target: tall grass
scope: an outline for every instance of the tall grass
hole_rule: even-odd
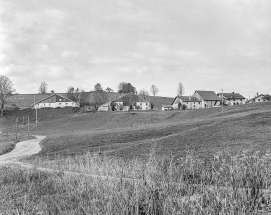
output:
[[[271,207],[270,200],[271,193],[270,188],[270,157],[269,152],[262,154],[256,152],[247,151],[234,155],[225,151],[215,155],[213,160],[205,161],[199,160],[193,153],[189,153],[183,158],[178,159],[171,157],[156,156],[152,153],[147,161],[135,160],[128,161],[120,158],[114,158],[99,154],[87,154],[75,157],[63,157],[59,156],[52,159],[34,157],[27,161],[40,167],[58,170],[53,172],[40,171],[36,168],[28,169],[1,167],[0,184],[0,214],[132,214],[237,214],[257,214],[268,211]]]

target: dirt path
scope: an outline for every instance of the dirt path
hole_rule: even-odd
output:
[[[33,139],[24,141],[17,143],[15,149],[8,153],[1,156],[0,157],[0,164],[9,163],[14,161],[18,159],[19,158],[36,154],[41,150],[40,144],[39,144],[42,140],[46,138],[45,136],[34,136],[38,139]]]

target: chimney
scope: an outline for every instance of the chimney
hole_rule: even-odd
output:
[[[258,97],[258,93],[257,91],[257,95]]]
[[[189,101],[191,101],[191,94],[189,97]]]

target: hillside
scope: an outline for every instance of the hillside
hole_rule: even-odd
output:
[[[47,155],[52,155],[56,153],[67,154],[81,154],[87,151],[95,152],[99,151],[111,155],[129,158],[134,157],[139,157],[143,158],[148,156],[151,150],[155,150],[159,154],[172,154],[175,156],[182,156],[184,152],[187,148],[193,149],[198,153],[200,157],[211,157],[215,152],[226,149],[234,151],[251,148],[258,150],[263,150],[270,149],[270,144],[271,136],[270,132],[271,126],[271,103],[251,104],[226,108],[223,114],[220,108],[203,109],[190,111],[149,112],[107,113],[93,113],[80,115],[76,114],[53,120],[41,123],[38,128],[32,128],[32,133],[40,134],[49,136],[43,144],[43,149],[40,154]]]

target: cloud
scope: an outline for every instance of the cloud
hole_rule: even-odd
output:
[[[258,91],[271,91],[270,87],[264,86],[259,83],[271,78],[270,68],[271,62],[270,40],[271,28],[270,22],[271,18],[270,12],[271,4],[269,0],[252,1],[240,0],[216,1],[212,0],[202,1],[197,0],[185,1],[174,0],[167,2],[160,0],[141,0],[137,1],[123,0],[110,1],[100,0],[80,0],[76,2],[69,0],[50,1],[32,0],[19,1],[11,0],[0,2],[0,59],[1,73],[10,76],[21,93],[30,92],[44,80],[56,91],[65,91],[68,86],[78,87],[83,85],[87,91],[92,89],[97,82],[101,82],[103,86],[116,87],[119,82],[124,81],[130,82],[139,89],[143,88],[148,89],[153,83],[159,87],[161,95],[175,96],[177,86],[180,81],[186,83],[186,93],[191,94],[197,89],[221,90],[221,86],[232,92],[232,88],[246,96],[255,91],[252,87],[248,88],[246,83],[254,83]]]

